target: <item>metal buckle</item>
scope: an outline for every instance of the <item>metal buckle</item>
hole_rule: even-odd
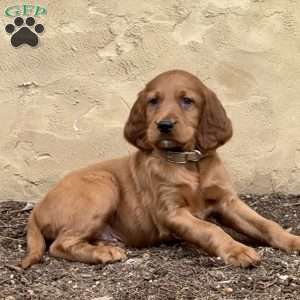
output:
[[[192,150],[194,151],[188,152],[186,154],[186,158],[187,162],[189,161],[193,162],[197,162],[201,159],[202,155],[201,151],[197,150]]]

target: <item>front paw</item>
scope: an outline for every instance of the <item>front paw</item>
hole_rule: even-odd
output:
[[[226,264],[228,264],[239,267],[244,267],[244,268],[252,266],[258,266],[260,262],[261,259],[259,255],[254,249],[244,245],[238,242],[235,242],[226,249],[224,254],[222,256]]]

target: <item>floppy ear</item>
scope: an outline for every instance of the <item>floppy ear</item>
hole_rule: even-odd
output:
[[[147,135],[146,133],[147,129],[146,110],[145,103],[143,100],[144,94],[142,90],[138,95],[138,98],[134,104],[131,110],[127,121],[125,125],[124,131],[124,135],[127,141],[138,148],[142,150],[148,150],[152,149],[152,148],[147,141]]]
[[[214,92],[206,88],[204,94],[205,99],[201,118],[200,120],[198,136],[198,146],[201,150],[206,151],[214,149],[224,144],[231,138],[232,134],[232,125],[230,120],[227,116],[225,111],[221,103],[217,97]]]

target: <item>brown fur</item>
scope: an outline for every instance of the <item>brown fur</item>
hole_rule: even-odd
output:
[[[216,95],[206,87],[198,78],[184,71],[175,70],[160,74],[145,86],[132,109],[124,130],[125,138],[139,149],[136,153],[126,157],[98,163],[83,169],[71,173],[58,183],[34,209],[29,219],[27,237],[28,251],[21,263],[22,268],[26,268],[41,260],[45,247],[45,239],[52,242],[49,251],[52,256],[89,263],[104,263],[125,259],[126,253],[118,244],[142,247],[149,246],[175,237],[180,238],[205,250],[210,254],[222,257],[226,263],[244,267],[257,264],[260,258],[255,250],[236,241],[219,227],[206,220],[209,215],[214,214],[223,222],[238,231],[272,246],[286,251],[300,250],[300,238],[287,232],[274,222],[261,217],[240,200],[233,188],[223,164],[215,150],[231,138],[232,132],[231,123]],[[173,146],[185,150],[199,149],[208,156],[196,163],[192,162],[183,165],[167,162],[163,154],[165,150],[161,143],[167,137],[160,133],[157,127],[158,122],[165,119],[172,120],[175,126],[167,138]],[[192,99],[192,103],[184,102],[185,97]]]

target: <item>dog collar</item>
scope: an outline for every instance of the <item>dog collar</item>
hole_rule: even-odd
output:
[[[168,162],[180,164],[185,164],[191,162],[198,162],[202,159],[208,155],[204,155],[201,151],[197,150],[192,150],[194,151],[177,152],[173,151],[163,151],[164,155]]]

